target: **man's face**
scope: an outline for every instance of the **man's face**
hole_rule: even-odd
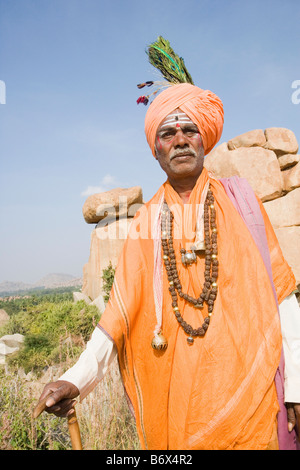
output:
[[[182,178],[199,176],[203,169],[204,151],[201,135],[196,125],[192,122],[188,116],[179,109],[176,109],[162,121],[157,131],[155,143],[156,154],[156,158],[170,179],[174,178],[178,179]]]

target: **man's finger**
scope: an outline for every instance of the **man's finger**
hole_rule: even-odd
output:
[[[293,429],[296,423],[296,417],[294,408],[292,404],[287,404],[287,412],[288,426],[288,430],[290,433]]]
[[[47,411],[45,412],[54,414],[59,417],[65,417],[69,414],[72,414],[68,412],[74,411],[74,407],[76,403],[76,400],[69,399],[65,399],[52,406],[48,408],[47,406],[46,410]]]
[[[46,400],[46,404],[47,408],[50,408],[60,401],[65,398],[65,387],[61,386],[62,387],[57,388],[54,392],[50,394]]]
[[[300,404],[294,404],[294,409],[296,420],[296,429],[298,440],[299,442],[300,440]]]
[[[60,398],[56,399],[57,395],[56,394],[54,398],[54,393],[50,395],[47,399],[45,403],[47,407],[47,408],[51,408],[52,407],[59,401],[60,401]]]
[[[48,396],[58,388],[59,386],[54,383],[50,383],[45,386],[43,391],[40,397],[40,400],[42,400]]]

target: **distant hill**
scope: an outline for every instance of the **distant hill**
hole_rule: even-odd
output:
[[[38,281],[32,284],[25,283],[20,281],[20,282],[5,281],[0,284],[0,294],[12,294],[18,292],[25,292],[28,290],[48,288],[66,287],[77,286],[82,285],[82,278],[78,278],[74,276],[68,274],[58,273],[52,273],[45,276]]]
[[[30,284],[26,284],[22,282],[17,282],[5,281],[1,283],[0,284],[0,293],[7,292],[14,292],[18,291],[25,290],[32,288],[32,285]]]
[[[82,279],[76,277],[68,274],[54,273],[52,273],[47,275],[38,281],[32,286],[35,287],[47,287],[47,288],[76,285],[82,281]]]

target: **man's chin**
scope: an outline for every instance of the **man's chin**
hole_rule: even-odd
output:
[[[176,172],[190,172],[192,171],[199,166],[194,156],[179,156],[181,157],[176,157],[172,159],[170,163],[170,167]]]
[[[188,161],[181,161],[171,165],[171,169],[172,173],[178,177],[189,177],[189,176],[193,177],[201,174],[203,167],[203,165],[195,165],[195,162],[192,163]]]

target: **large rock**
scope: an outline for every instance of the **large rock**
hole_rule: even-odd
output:
[[[25,338],[23,335],[19,334],[14,334],[12,335],[6,335],[1,337],[0,340],[0,364],[5,364],[6,362],[6,357],[15,353],[19,351],[19,350],[22,346]]]
[[[0,343],[3,344],[4,344],[8,347],[13,348],[21,348],[19,347],[23,344],[25,337],[22,335],[17,333],[15,334],[2,336],[0,339]]]
[[[89,196],[85,202],[82,210],[85,221],[90,224],[94,224],[105,218],[109,218],[114,219],[126,217],[133,217],[142,204],[143,202],[142,190],[140,186],[137,186],[126,189],[118,188],[102,193],[96,194]]]
[[[255,130],[247,132],[234,138],[229,141],[228,142],[228,148],[229,150],[233,150],[242,147],[264,146],[266,143],[266,138],[264,133],[263,130],[259,129],[260,130]]]
[[[212,171],[217,178],[228,177],[236,175],[247,179],[253,189],[263,202],[280,196],[283,189],[283,183],[280,168],[276,154],[272,151],[259,147],[241,147],[230,151],[226,145],[222,143],[222,147],[211,152],[205,159],[204,165],[208,170]]]
[[[103,270],[107,268],[111,261],[112,267],[116,266],[128,232],[132,219],[121,219],[105,225],[102,220],[93,231],[91,235],[90,254],[88,263],[84,266],[83,275],[83,283],[82,292],[93,300],[97,299],[98,295],[102,295],[103,278],[102,280]]]
[[[229,169],[227,168],[227,164],[230,160],[232,153],[233,152],[229,150],[227,142],[221,144],[214,149],[205,157],[204,162],[204,166],[207,170],[212,172],[216,178],[220,178],[232,176]]]
[[[91,304],[92,301],[91,300],[87,295],[82,292],[73,292],[73,301],[76,303],[82,300],[87,304]]]
[[[291,130],[284,128],[278,128],[272,127],[274,128],[269,128],[265,130],[265,134],[267,142],[266,141],[265,148],[271,150],[272,150],[279,156],[285,154],[296,154],[298,151],[298,145],[297,140],[294,134]]]
[[[297,163],[295,166],[282,172],[283,178],[283,187],[285,192],[287,192],[291,191],[296,188],[300,187],[300,163]]]
[[[281,170],[285,170],[292,167],[297,164],[300,160],[300,155],[298,154],[285,154],[283,155],[278,157],[278,160]]]
[[[100,294],[91,304],[91,305],[95,305],[98,309],[100,313],[103,313],[105,309],[105,302],[102,294]]]
[[[4,309],[0,309],[0,327],[4,326],[9,320],[10,318],[6,311]]]
[[[264,203],[264,207],[272,224],[273,228],[286,227],[297,225],[300,225],[300,188],[297,188],[284,196],[274,200],[270,201]]]

